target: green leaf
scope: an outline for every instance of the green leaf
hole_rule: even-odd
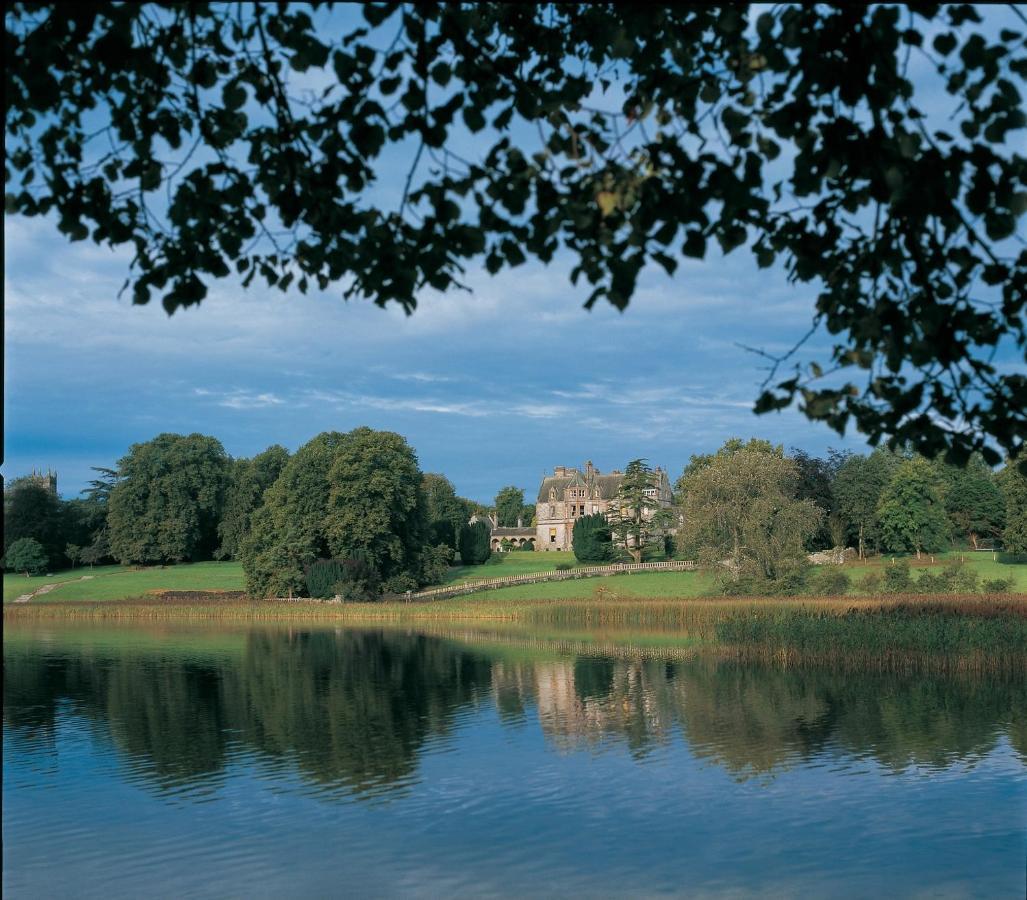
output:
[[[441,86],[445,86],[450,81],[452,73],[448,63],[441,61],[431,68],[431,76],[435,82]]]
[[[950,32],[946,32],[936,36],[933,41],[933,47],[938,53],[944,56],[952,52],[957,43],[955,35]]]
[[[686,233],[686,237],[683,246],[682,251],[685,256],[699,259],[704,258],[706,250],[706,239],[702,232],[693,229],[689,229]]]
[[[232,80],[225,85],[222,92],[222,98],[225,108],[231,110],[235,110],[241,107],[246,103],[247,95],[245,88],[236,80]]]
[[[481,111],[475,106],[465,106],[462,112],[463,118],[468,128],[473,132],[481,131],[485,126],[485,120]]]

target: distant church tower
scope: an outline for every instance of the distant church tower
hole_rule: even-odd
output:
[[[57,473],[48,468],[46,473],[39,472],[34,469],[31,474],[27,477],[27,480],[37,484],[47,490],[54,496],[57,497]]]

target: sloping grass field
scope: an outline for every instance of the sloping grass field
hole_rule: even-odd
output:
[[[117,601],[165,591],[244,591],[244,575],[238,562],[206,562],[163,567],[133,567],[111,566],[69,570],[46,576],[31,577],[10,573],[4,575],[3,603],[7,604],[46,585],[56,585],[49,592],[33,596],[29,604],[72,601]],[[715,576],[700,572],[648,572],[636,574],[555,582],[486,590],[462,597],[460,602],[473,604],[530,600],[557,600],[617,598],[694,598],[711,592],[716,586]],[[453,566],[444,583],[460,584],[482,579],[555,571],[557,565],[577,565],[572,552],[529,553],[512,552],[494,555],[485,566]],[[961,557],[978,573],[981,579],[1013,578],[1013,592],[1027,592],[1027,564],[1006,562],[987,553],[961,553],[957,551],[936,556],[933,565],[929,558],[909,560],[916,576],[917,569],[939,567]],[[845,568],[854,584],[869,571],[892,564],[888,558],[865,563],[848,563]],[[452,600],[435,602],[451,604]]]
[[[110,566],[90,568],[80,567],[46,576],[29,577],[10,573],[4,573],[3,603],[10,603],[19,596],[31,593],[48,584],[57,584],[55,588],[28,601],[33,604],[51,601],[112,601],[138,597],[159,591],[240,591],[244,589],[244,579],[241,564],[237,562],[201,562],[162,567],[134,567]]]

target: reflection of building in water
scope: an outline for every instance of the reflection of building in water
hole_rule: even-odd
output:
[[[665,742],[671,722],[652,687],[644,663],[584,658],[537,663],[533,666],[500,664],[493,667],[493,692],[501,713],[523,708],[533,698],[543,733],[547,739],[563,750],[596,745],[610,739],[625,741],[634,749],[641,749],[654,742]]]

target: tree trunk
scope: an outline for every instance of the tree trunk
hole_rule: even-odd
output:
[[[859,536],[858,540],[859,546],[859,558],[861,561],[865,560],[864,533],[864,524],[861,522],[859,526]]]

